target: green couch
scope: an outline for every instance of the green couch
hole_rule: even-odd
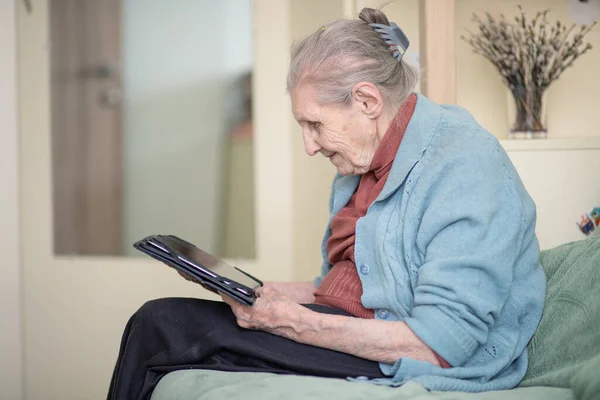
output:
[[[203,370],[190,370],[173,372],[165,376],[159,383],[152,396],[152,400],[194,400],[238,398],[267,400],[272,399],[403,399],[515,400],[519,399],[550,400],[600,400],[600,235],[541,252],[541,262],[547,275],[548,291],[542,320],[528,348],[530,359],[527,374],[518,388],[505,391],[478,393],[430,392],[412,381],[398,388],[392,388],[342,380],[299,376],[282,376],[265,373],[231,373]]]

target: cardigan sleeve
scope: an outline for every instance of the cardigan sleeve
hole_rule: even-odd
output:
[[[417,235],[417,246],[422,257],[422,264],[418,267],[417,280],[414,290],[414,307],[405,322],[430,348],[453,366],[460,366],[470,359],[478,347],[486,341],[509,295],[516,265],[518,264],[524,233],[522,204],[519,196],[499,164],[481,157],[472,157],[454,161],[453,165],[439,165],[427,183],[431,186],[425,191],[424,210]]]

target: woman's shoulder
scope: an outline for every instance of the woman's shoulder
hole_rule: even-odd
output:
[[[419,122],[427,119],[429,123],[420,123],[416,124],[418,130],[424,129],[428,132],[415,132],[419,136],[430,136],[426,151],[431,152],[438,152],[437,157],[452,159],[467,154],[473,157],[481,156],[482,157],[503,150],[497,138],[484,128],[467,109],[457,105],[449,104],[438,104],[419,94],[415,113]]]
[[[527,196],[519,176],[511,160],[498,139],[478,123],[472,115],[464,108],[454,105],[439,105],[440,116],[439,121],[431,140],[421,159],[422,164],[420,184],[443,185],[450,183],[456,187],[487,187],[498,188],[502,187],[509,188],[512,193],[518,197]]]
[[[442,113],[441,121],[436,135],[439,139],[438,144],[442,146],[453,146],[455,151],[460,152],[469,152],[474,155],[472,150],[477,149],[481,151],[496,151],[500,149],[501,145],[495,136],[481,125],[479,123],[468,110],[456,105],[440,105]]]
[[[497,138],[481,126],[466,110],[456,107],[445,107],[440,122],[424,155],[426,159],[442,168],[452,167],[461,170],[478,167],[483,171],[501,168],[509,161],[506,153]]]

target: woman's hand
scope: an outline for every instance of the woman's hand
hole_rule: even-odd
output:
[[[247,306],[240,303],[227,295],[220,293],[222,298],[231,308],[237,320],[238,325],[243,328],[257,330],[261,330],[289,338],[294,339],[296,328],[302,319],[302,314],[310,310],[298,304],[272,287],[268,286],[264,286],[257,289],[255,293],[257,297],[253,306]]]

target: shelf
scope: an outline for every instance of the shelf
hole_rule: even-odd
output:
[[[512,139],[500,140],[500,142],[507,152],[522,151],[542,151],[565,150],[600,150],[600,138],[567,138],[563,139]]]

